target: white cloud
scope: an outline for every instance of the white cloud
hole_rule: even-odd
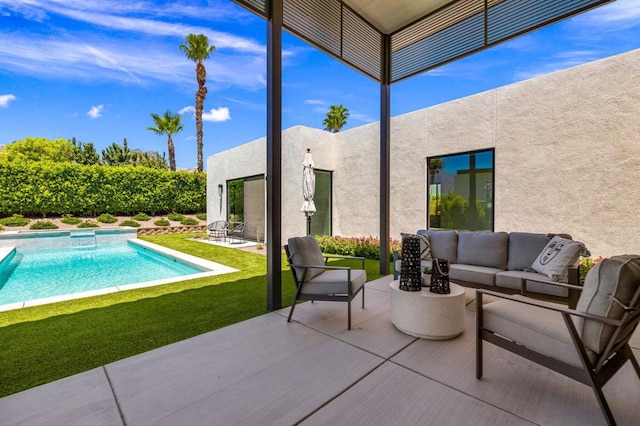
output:
[[[218,108],[213,108],[208,112],[203,112],[202,121],[221,122],[227,121],[231,119],[230,113],[228,107],[220,107]]]
[[[101,104],[102,105],[92,106],[91,108],[87,113],[87,114],[90,118],[94,119],[98,118],[102,116],[103,105]]]
[[[189,113],[194,113],[195,111],[195,107],[191,106],[188,106],[184,107],[178,111],[178,114],[183,115]]]
[[[17,99],[15,95],[11,94],[7,94],[3,95],[0,95],[0,107],[4,108],[8,107],[10,102],[15,100]]]
[[[638,25],[640,18],[640,0],[618,0],[614,2],[601,7],[587,14],[583,15],[585,21],[589,23],[601,26],[606,25],[620,29],[621,27],[626,28],[633,26]]]
[[[329,104],[328,102],[320,100],[309,99],[304,101],[305,104],[314,105],[324,105],[328,106]]]

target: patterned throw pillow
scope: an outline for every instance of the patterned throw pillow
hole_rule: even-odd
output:
[[[410,236],[419,238],[420,242],[420,260],[432,260],[432,257],[430,243],[428,235],[417,234],[401,233],[401,237]]]
[[[585,248],[583,243],[560,237],[555,235],[538,256],[532,265],[532,269],[537,272],[546,275],[554,281],[564,283],[568,282],[568,267],[576,264],[579,258],[581,253]]]

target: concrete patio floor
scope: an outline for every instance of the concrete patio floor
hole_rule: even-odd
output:
[[[301,304],[296,308],[293,323],[285,322],[288,309],[265,315],[0,399],[0,424],[5,425],[124,425],[162,424],[171,425],[219,425],[236,424],[285,425],[301,423],[311,425],[601,425],[605,422],[591,389],[487,343],[483,380],[475,379],[474,303],[467,304],[465,333],[454,339],[441,342],[417,339],[397,331],[389,320],[389,282],[393,279],[389,276],[366,284],[366,309],[353,301],[352,331],[346,331],[346,307],[344,303],[319,302]],[[640,425],[640,382],[629,363],[605,386],[604,391],[619,425]],[[632,340],[635,356],[640,359],[640,332]],[[467,298],[470,302],[475,292],[468,290]]]

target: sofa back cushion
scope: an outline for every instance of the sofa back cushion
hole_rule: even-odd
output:
[[[456,263],[503,269],[507,269],[508,243],[508,234],[505,232],[458,232],[458,238],[457,259]]]
[[[449,260],[452,263],[457,263],[457,252],[458,234],[455,230],[447,231],[425,230],[418,230],[418,234],[428,235],[431,248],[431,254],[432,258],[445,259]]]
[[[548,243],[550,239],[547,234],[516,232],[509,233],[509,245],[507,269],[521,271],[531,269],[533,263]]]
[[[576,309],[578,311],[617,320],[621,320],[625,312],[622,305],[638,309],[640,305],[640,256],[634,255],[624,255],[602,260],[588,272]],[[575,322],[578,330],[586,347],[598,354],[602,353],[616,330],[615,326],[603,324],[597,321],[577,318]],[[624,330],[618,335],[618,340],[629,338],[634,330]],[[628,326],[633,327],[634,323]]]

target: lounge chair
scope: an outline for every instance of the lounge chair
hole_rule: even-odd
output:
[[[288,244],[284,246],[288,263],[293,275],[297,290],[287,321],[290,322],[298,300],[337,301],[348,302],[348,329],[351,330],[351,300],[362,290],[362,306],[364,310],[364,285],[366,281],[365,259],[361,257],[331,256],[323,255],[317,242],[313,236],[289,238]],[[363,268],[358,270],[347,267],[327,266],[326,261],[330,258],[344,258],[361,260]]]
[[[217,241],[224,240],[228,226],[228,222],[224,220],[219,220],[209,224],[207,227],[209,234],[209,240],[213,240]]]
[[[487,290],[477,290],[477,317],[476,376],[479,380],[483,374],[483,356],[482,345],[485,340],[593,388],[598,402],[608,424],[617,424],[602,392],[602,388],[628,360],[640,380],[640,367],[629,345],[629,341],[640,321],[640,256],[625,255],[603,260],[588,272],[584,287],[572,286],[582,290],[577,306],[573,309],[520,296],[510,296]],[[483,305],[483,294],[505,299]]]
[[[238,239],[242,242],[244,242],[244,236],[245,226],[246,226],[245,222],[241,222],[232,228],[226,230],[226,236],[230,241],[231,243],[234,239]]]

